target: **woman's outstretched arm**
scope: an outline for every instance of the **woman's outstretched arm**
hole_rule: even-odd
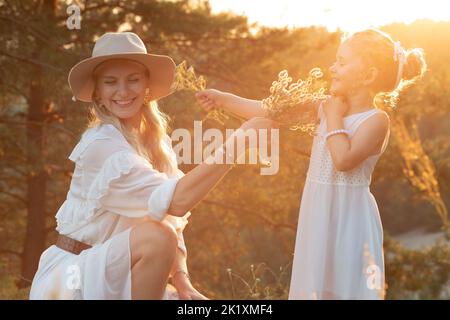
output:
[[[176,216],[182,216],[189,211],[208,194],[225,175],[232,168],[232,164],[212,164],[202,163],[189,172],[178,181],[167,213]],[[237,146],[236,140],[239,134],[245,135],[248,130],[255,130],[257,134],[259,129],[263,129],[270,130],[274,122],[266,118],[254,118],[244,123],[238,131],[226,141],[223,147],[226,150],[230,150],[230,146]],[[234,152],[237,158],[240,155]]]

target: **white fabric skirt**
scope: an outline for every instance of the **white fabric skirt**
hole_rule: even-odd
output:
[[[75,299],[98,300],[123,299],[131,299],[131,255],[129,242],[131,228],[115,235],[102,244],[95,246],[76,255],[61,249],[54,245],[48,248],[41,256],[38,271],[34,278],[30,293],[30,299]],[[177,299],[178,297],[174,288],[169,285],[162,299]]]
[[[319,183],[307,180],[302,196],[295,248],[289,299],[384,299],[384,269],[383,246],[383,232],[377,204],[368,186],[335,185]]]

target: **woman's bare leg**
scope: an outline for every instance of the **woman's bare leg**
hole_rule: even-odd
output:
[[[177,236],[173,229],[162,223],[149,221],[141,224],[133,228],[130,235],[131,261],[132,299],[151,299],[153,300],[162,298],[166,287],[170,271],[173,264],[176,252],[177,242]]]

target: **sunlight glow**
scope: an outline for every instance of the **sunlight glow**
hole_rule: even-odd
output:
[[[328,0],[227,0],[210,0],[213,12],[230,11],[248,16],[250,22],[256,22],[261,25],[279,27],[298,27],[316,25],[326,26],[331,32],[339,28],[345,31],[355,31],[362,28],[375,27],[396,22],[410,23],[419,19],[431,19],[437,21],[450,20],[450,2],[445,0],[371,0],[342,0],[336,1]]]

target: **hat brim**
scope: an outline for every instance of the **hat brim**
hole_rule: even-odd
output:
[[[151,100],[156,100],[171,94],[170,88],[174,79],[175,69],[175,64],[172,58],[168,56],[143,53],[122,53],[104,56],[94,57],[83,60],[75,65],[69,72],[68,81],[74,97],[78,100],[85,102],[92,102],[92,95],[95,88],[95,84],[93,76],[94,69],[100,64],[105,61],[113,59],[125,59],[138,62],[145,66],[149,71],[150,75],[149,88]]]

